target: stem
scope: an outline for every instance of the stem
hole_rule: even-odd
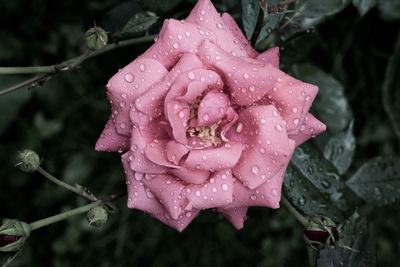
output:
[[[294,217],[305,227],[307,227],[308,226],[310,222],[294,208],[292,204],[283,196],[281,198],[283,204]]]
[[[96,201],[98,200],[94,195],[87,192],[84,187],[80,187],[80,188],[72,186],[58,179],[46,171],[41,167],[40,166],[37,170],[37,171],[52,182],[62,187],[79,195],[92,201]]]
[[[43,227],[60,221],[75,215],[87,212],[88,211],[93,207],[103,204],[103,203],[112,201],[121,197],[125,195],[127,191],[121,191],[121,192],[114,194],[113,194],[106,198],[97,201],[75,209],[55,215],[41,220],[39,220],[29,224],[31,231],[33,231]]]
[[[44,79],[57,73],[61,72],[75,69],[81,65],[85,61],[91,58],[113,50],[118,48],[140,43],[146,42],[150,41],[154,39],[155,35],[146,35],[148,36],[137,37],[139,38],[130,39],[107,45],[103,49],[95,51],[86,50],[82,55],[60,63],[48,66],[40,66],[18,67],[0,67],[0,74],[24,74],[43,73],[20,83],[0,91],[0,96],[1,96],[33,83]]]
[[[251,39],[251,43],[252,47],[254,47],[258,38],[262,28],[264,25],[264,12],[262,8],[259,8],[259,14],[257,22],[253,35]]]

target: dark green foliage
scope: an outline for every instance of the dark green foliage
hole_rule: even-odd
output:
[[[329,126],[327,132],[297,149],[285,177],[284,186],[286,195],[300,211],[307,216],[324,215],[331,217],[339,226],[342,244],[360,252],[337,247],[321,251],[317,266],[375,266],[375,248],[379,266],[399,266],[398,255],[400,249],[399,204],[399,53],[398,30],[400,25],[398,1],[382,0],[373,1],[349,0],[299,0],[270,15],[259,36],[257,48],[264,49],[277,45],[281,45],[281,65],[284,71],[321,87],[311,112]],[[80,69],[55,75],[42,86],[18,91],[0,98],[0,217],[15,218],[30,222],[86,204],[87,201],[51,184],[36,173],[26,174],[13,167],[17,152],[27,147],[36,151],[43,160],[42,166],[68,183],[85,185],[98,196],[105,196],[126,186],[119,154],[94,152],[94,145],[110,114],[104,86],[113,74],[143,52],[150,44],[142,44],[113,51],[86,61]],[[243,230],[237,231],[220,215],[211,211],[204,212],[181,234],[139,211],[127,209],[123,199],[116,202],[120,212],[109,214],[109,221],[100,230],[89,227],[84,216],[78,216],[32,233],[22,252],[10,266],[101,266],[307,266],[308,262],[302,227],[285,209],[250,208]],[[25,66],[54,64],[81,54],[84,48],[84,32],[95,24],[107,30],[111,43],[133,15],[144,10],[153,12],[161,18],[154,24],[156,16],[145,16],[145,29],[156,34],[165,17],[184,18],[196,2],[187,0],[161,1],[49,1],[45,0],[23,1],[0,1],[3,12],[0,18],[0,66]],[[248,38],[255,26],[258,1],[217,0],[213,3],[222,11],[230,12],[239,23],[243,23]],[[0,90],[32,76],[2,76],[0,80]],[[251,3],[252,10],[242,17],[243,3]],[[315,32],[308,34],[302,31],[315,26]],[[266,1],[270,7],[280,1]],[[360,215],[350,216],[356,209]],[[134,35],[144,34],[135,30]]]

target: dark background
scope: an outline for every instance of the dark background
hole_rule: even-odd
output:
[[[118,191],[125,186],[123,170],[117,153],[94,152],[94,145],[108,118],[110,111],[104,86],[112,75],[146,49],[148,43],[119,49],[86,61],[79,70],[59,74],[52,77],[44,86],[28,90],[24,89],[0,98],[0,217],[16,218],[30,222],[85,204],[86,201],[52,184],[37,174],[25,174],[13,167],[16,151],[26,148],[35,149],[43,159],[42,167],[71,184],[78,183],[86,186],[97,195],[104,196]],[[250,208],[244,229],[237,231],[220,215],[210,210],[202,212],[181,234],[139,211],[126,209],[124,198],[116,202],[120,208],[119,213],[111,214],[108,224],[100,230],[88,227],[84,216],[78,216],[34,232],[28,240],[22,254],[11,266],[224,266],[308,266],[307,253],[302,234],[302,226],[284,209]],[[298,38],[282,48],[282,64],[288,72],[294,64],[311,63],[330,74],[342,84],[354,116],[354,134],[357,140],[354,160],[345,179],[367,160],[375,156],[399,154],[399,144],[382,105],[382,86],[389,58],[393,53],[399,27],[399,20],[388,20],[388,13],[374,7],[363,18],[351,4],[342,11],[319,24],[313,33]],[[0,66],[51,65],[81,54],[85,47],[82,40],[83,33],[96,22],[111,33],[122,26],[129,17],[144,6],[134,1],[82,1],[20,0],[10,1],[0,0]],[[399,206],[393,204],[382,208],[364,205],[358,211],[368,218],[374,229],[379,266],[400,266],[398,258],[400,247]],[[147,2],[145,9],[153,8],[162,19],[151,29],[156,33],[163,18],[169,17],[184,18],[194,5],[194,1],[175,1],[178,5],[170,9]],[[240,20],[241,14],[239,1],[213,1],[220,11],[228,11]],[[0,75],[0,90],[32,76],[12,75]]]

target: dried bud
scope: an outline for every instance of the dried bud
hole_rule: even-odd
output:
[[[339,240],[339,233],[337,230],[335,222],[329,218],[324,216],[318,216],[313,218],[304,233],[306,241],[314,248],[320,248],[324,246],[332,245]]]
[[[29,237],[31,230],[29,224],[24,222],[13,219],[2,219],[0,223],[0,252],[10,252],[17,251],[21,249],[25,241]]]
[[[85,41],[86,45],[90,50],[94,51],[102,49],[107,45],[108,37],[107,33],[101,28],[96,26],[94,27],[89,29],[85,34]]]
[[[88,211],[87,215],[87,219],[90,226],[93,226],[99,228],[103,226],[107,223],[108,217],[108,213],[106,209],[102,206],[95,206]]]
[[[27,149],[26,149],[21,152],[18,152],[18,153],[15,166],[19,168],[21,170],[25,172],[33,172],[37,170],[40,166],[40,159],[37,153],[31,150]]]

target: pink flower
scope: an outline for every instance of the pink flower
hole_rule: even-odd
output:
[[[242,228],[245,215],[249,206],[279,207],[283,176],[295,147],[325,130],[325,125],[312,116],[308,111],[318,91],[318,87],[300,81],[279,70],[279,50],[276,46],[260,54],[251,47],[231,16],[226,13],[220,15],[209,0],[199,0],[187,19],[180,21],[172,19],[166,20],[156,41],[148,50],[112,77],[107,85],[107,92],[112,108],[112,115],[96,145],[96,150],[123,152],[122,159],[128,186],[128,207],[142,210],[179,231],[183,230],[202,209],[215,208],[225,216],[238,229]]]

